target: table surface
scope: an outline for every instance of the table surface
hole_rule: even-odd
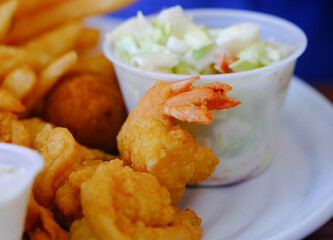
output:
[[[333,217],[331,220],[319,229],[314,233],[307,237],[305,240],[333,240]],[[320,92],[333,103],[333,80],[331,83],[319,84],[312,84],[312,86],[318,90]]]

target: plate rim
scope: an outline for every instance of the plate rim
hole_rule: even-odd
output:
[[[269,240],[276,240],[297,239],[301,239],[306,237],[317,230],[327,222],[333,217],[333,194],[331,198],[327,199],[321,203],[319,208],[316,211],[312,213],[306,218],[289,228],[288,228],[269,238]],[[311,101],[315,101],[315,105],[319,104],[320,105],[327,110],[325,114],[330,118],[332,118],[332,124],[333,122],[333,104],[324,96],[316,89],[299,77],[293,75],[291,82],[291,84],[295,84],[295,87],[302,91],[306,96],[311,96]],[[288,89],[289,92],[293,90]]]

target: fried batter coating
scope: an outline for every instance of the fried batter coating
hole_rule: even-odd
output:
[[[48,124],[42,131],[38,133],[34,142],[34,146],[41,154],[44,157],[45,163],[43,170],[37,175],[33,188],[33,193],[38,203],[47,208],[54,209],[54,199],[56,191],[59,187],[63,185],[71,170],[71,169],[75,162],[79,162],[83,161],[83,158],[79,151],[79,147],[71,134],[67,129],[58,127],[52,129]]]
[[[77,220],[72,224],[70,232],[70,239],[73,240],[97,240],[99,239],[95,237],[88,224],[85,218],[83,218],[78,220]]]
[[[66,77],[52,90],[47,99],[45,109],[45,118],[59,126],[68,128],[78,142],[86,146],[100,149],[107,152],[116,152],[116,137],[122,124],[125,120],[126,116],[126,109],[118,86],[111,80],[100,75],[89,73],[82,73],[80,74],[70,74]]]
[[[97,149],[91,149],[77,143],[70,132],[66,129],[57,127],[38,118],[32,118],[19,121],[27,131],[32,141],[32,147],[41,153],[45,160],[45,166],[36,179],[33,188],[33,192],[37,202],[43,206],[52,210],[55,215],[57,221],[64,227],[68,228],[74,220],[82,217],[81,205],[79,196],[80,194],[80,184],[91,176],[96,166],[104,161],[108,161],[116,158]]]
[[[140,118],[132,129],[129,141],[131,146],[131,155],[132,167],[139,171],[147,171],[156,176],[159,182],[169,190],[173,203],[176,203],[182,196],[187,182],[194,182],[203,180],[213,172],[218,161],[217,158],[211,149],[203,146],[196,142],[191,134],[179,126],[174,126],[171,124],[166,125],[160,121],[145,117]]]
[[[0,110],[0,142],[11,143],[29,147],[31,146],[31,140],[29,134],[23,125],[18,120],[18,119],[17,115],[8,111],[2,110]]]
[[[79,170],[71,173],[66,183],[57,190],[56,195],[55,202],[58,208],[66,218],[66,222],[72,222],[75,220],[83,217],[82,212],[80,197],[81,184],[91,177],[95,171],[98,163],[103,161],[95,161],[96,165],[88,166],[83,167]]]
[[[20,120],[20,121],[28,132],[33,142],[39,132],[41,132],[46,125],[50,125],[51,128],[54,128],[54,125],[50,123],[48,123],[39,118],[34,118],[24,119]]]
[[[71,225],[76,219],[82,218],[82,209],[80,200],[81,184],[87,180],[92,176],[95,171],[97,166],[105,161],[109,161],[116,158],[115,157],[95,149],[90,149],[83,146],[79,145],[80,153],[84,156],[84,160],[81,162],[75,162],[70,170],[68,175],[65,180],[63,185],[57,189],[55,197],[55,204],[57,208],[56,213],[56,218],[59,223],[68,230]]]
[[[190,209],[183,211],[176,207],[175,208],[176,213],[174,219],[168,226],[164,227],[148,227],[140,232],[135,236],[123,236],[118,240],[125,239],[138,239],[161,240],[195,240],[200,239],[202,233],[202,229],[200,226],[201,222],[200,218],[196,215],[194,211]],[[89,225],[86,220],[86,217],[76,221],[72,224],[70,232],[70,240],[94,240],[105,239],[96,237],[92,231]],[[118,238],[107,238],[110,239],[118,239]]]
[[[154,226],[165,226],[173,219],[174,211],[170,204],[170,195],[166,188],[160,186],[158,182],[154,176],[147,173],[135,172],[132,168],[124,166],[122,160],[113,160],[113,161],[101,164],[97,168],[93,177],[81,185],[81,201],[83,208],[84,216],[91,215],[98,218],[94,212],[94,207],[98,210],[101,204],[106,204],[114,208],[114,204],[119,205],[114,209],[110,209],[110,212],[114,211],[115,216],[121,221],[127,222],[128,220],[133,221],[139,220],[147,224]],[[90,206],[92,201],[96,203]],[[101,217],[104,215],[101,212]],[[109,212],[104,214],[110,214]]]
[[[29,202],[27,212],[25,230],[28,234],[29,238],[32,240],[68,240],[69,238],[66,232],[56,223],[50,210],[44,208],[38,204],[31,195]]]
[[[91,148],[88,148],[79,144],[78,143],[81,154],[84,156],[84,160],[81,164],[80,162],[80,166],[88,166],[95,165],[97,160],[97,162],[102,161],[109,161],[115,159],[116,157],[110,154],[104,152],[100,150]]]
[[[67,182],[70,175],[74,172],[85,166],[90,166],[109,160],[114,159],[114,157],[95,149],[89,149],[77,143],[71,133],[65,128],[55,127],[38,119],[22,120],[24,126],[26,126],[33,139],[33,147],[42,154],[45,160],[45,165],[43,169],[36,178],[33,188],[33,192],[37,202],[43,206],[54,210],[56,207],[54,202],[57,190]],[[76,208],[74,204],[72,208]]]
[[[202,232],[200,225],[201,221],[192,210],[182,211],[176,207],[172,206],[169,192],[159,184],[156,178],[151,174],[133,171],[130,167],[124,165],[122,161],[118,160],[114,160],[107,163],[103,163],[98,166],[92,177],[81,185],[81,201],[83,210],[84,218],[75,222],[72,226],[71,231],[71,239],[79,239],[85,234],[90,237],[82,239],[172,239],[199,239]]]
[[[174,124],[176,119],[204,124],[208,124],[214,119],[211,110],[218,110],[233,107],[241,103],[238,100],[227,95],[226,92],[231,90],[230,86],[226,84],[218,82],[209,83],[194,87],[190,87],[199,77],[192,77],[192,78],[170,83],[160,81],[144,95],[136,108],[129,115],[117,137],[119,153],[122,159],[132,166],[135,170],[142,171],[146,171],[156,176],[161,185],[165,186],[171,194],[172,203],[179,201],[185,189],[186,183],[200,181],[206,179],[214,170],[219,161],[211,149],[196,143],[192,135],[184,129]]]
[[[24,119],[20,120],[20,121],[28,132],[32,141],[35,145],[35,150],[38,146],[38,141],[36,142],[35,140],[37,135],[48,125],[47,129],[51,129],[55,128],[54,124],[45,121],[39,118],[35,117],[35,118]],[[115,159],[115,157],[100,150],[86,147],[77,143],[79,147],[79,149],[81,153],[84,157],[84,162],[82,162],[82,166],[88,165],[92,165],[89,162],[97,160],[101,160],[106,161],[110,160]],[[81,162],[80,165],[81,167]]]

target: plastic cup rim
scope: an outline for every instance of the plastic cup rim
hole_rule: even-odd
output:
[[[33,181],[33,180],[38,173],[43,168],[44,164],[44,160],[42,156],[36,151],[32,149],[22,146],[14,144],[8,143],[0,143],[0,152],[6,152],[10,154],[22,156],[27,156],[26,161],[30,163],[29,166],[32,168],[28,171],[26,171],[27,183],[29,183],[29,180]]]

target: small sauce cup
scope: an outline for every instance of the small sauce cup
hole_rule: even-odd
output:
[[[22,237],[25,220],[27,206],[29,199],[33,182],[36,176],[43,166],[44,161],[41,155],[35,151],[28,148],[12,144],[4,143],[0,143],[0,223],[0,231],[1,239],[12,240],[20,240]]]
[[[276,134],[278,129],[284,101],[289,83],[293,75],[297,58],[304,52],[307,44],[307,39],[303,31],[292,23],[278,17],[252,11],[215,9],[200,9],[198,10],[187,10],[186,13],[192,15],[194,22],[212,28],[223,28],[234,24],[248,22],[259,23],[261,31],[261,39],[270,39],[290,45],[294,47],[294,52],[286,58],[280,61],[264,67],[242,72],[224,74],[200,75],[201,79],[195,84],[202,84],[217,81],[226,83],[234,87],[229,95],[237,98],[243,103],[235,108],[214,112],[213,124],[208,125],[178,123],[191,133],[200,144],[211,148],[221,161],[210,178],[196,184],[202,186],[212,186],[232,184],[245,180],[256,175],[266,169],[270,162],[274,152],[276,143]],[[134,109],[145,92],[159,80],[172,81],[188,78],[190,75],[186,75],[152,72],[146,72],[123,62],[114,55],[112,43],[105,39],[103,46],[104,53],[109,60],[113,62],[120,87],[128,110]]]

